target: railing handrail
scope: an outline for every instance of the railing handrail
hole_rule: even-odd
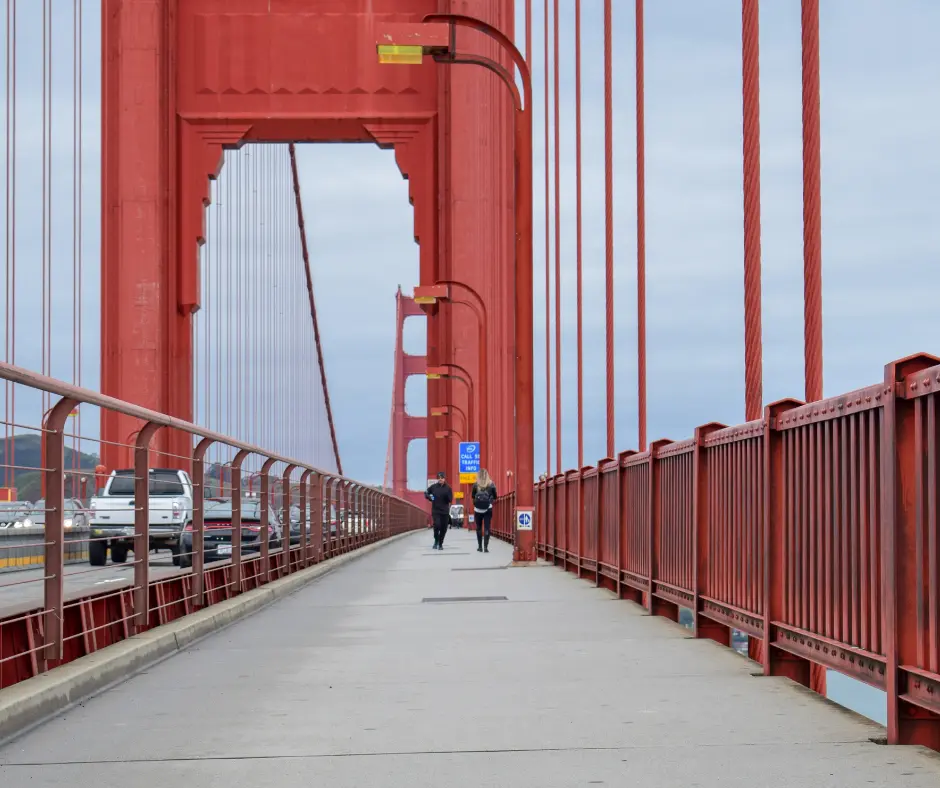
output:
[[[81,387],[4,362],[0,362],[0,379],[62,397],[66,397],[160,426],[175,429],[243,451],[261,456],[336,480],[372,488],[365,483],[345,476],[337,472],[324,470],[309,463],[274,453],[261,447],[247,443],[181,419]],[[414,504],[391,493],[379,491],[388,498],[400,501],[420,511]]]

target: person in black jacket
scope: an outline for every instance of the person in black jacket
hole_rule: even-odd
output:
[[[493,512],[493,504],[498,497],[495,484],[490,477],[485,469],[481,469],[476,483],[471,488],[471,500],[473,504],[478,546],[478,552],[488,552],[488,545],[490,537],[490,529]]]
[[[453,492],[446,480],[446,474],[442,471],[437,474],[437,481],[426,490],[425,495],[426,499],[431,501],[431,510],[435,541],[433,549],[442,550],[444,539],[450,519],[450,506],[453,500]]]

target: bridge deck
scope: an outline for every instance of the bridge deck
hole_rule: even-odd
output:
[[[444,553],[431,552],[427,533],[390,545],[70,711],[0,750],[0,783],[6,788],[166,786],[280,787],[447,786],[706,786],[937,786],[940,759],[914,748],[888,748],[869,742],[883,730],[787,682],[754,676],[754,666],[729,650],[687,637],[687,632],[552,568],[508,569],[510,548],[494,541],[489,555],[479,555],[469,534],[450,531]],[[508,601],[422,602],[426,598],[507,596]]]

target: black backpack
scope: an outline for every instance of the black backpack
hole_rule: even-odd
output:
[[[481,511],[488,511],[492,504],[492,499],[490,489],[489,487],[481,489],[478,489],[473,499],[474,509]]]

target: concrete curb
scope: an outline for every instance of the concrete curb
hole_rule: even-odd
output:
[[[408,532],[363,547],[209,607],[160,627],[132,637],[0,691],[0,746],[83,700],[131,677],[145,668],[184,649],[193,643],[263,609],[350,562],[417,532]]]

